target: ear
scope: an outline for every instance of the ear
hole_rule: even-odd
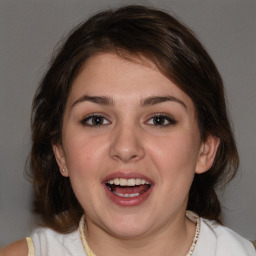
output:
[[[210,134],[202,144],[201,143],[199,154],[195,172],[198,174],[199,174],[203,173],[207,171],[212,167],[220,142],[220,139],[215,136],[211,135]]]
[[[64,177],[68,177],[69,176],[68,172],[67,163],[66,165],[66,160],[64,152],[62,145],[58,144],[55,144],[52,146],[56,161],[59,167],[60,172]]]

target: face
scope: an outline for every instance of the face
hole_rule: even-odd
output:
[[[67,169],[63,176],[69,176],[74,191],[77,198],[84,210],[88,226],[99,228],[119,237],[137,237],[146,235],[169,226],[179,218],[184,218],[189,191],[195,172],[200,173],[206,171],[212,163],[206,158],[210,147],[205,143],[201,143],[194,105],[190,98],[173,83],[157,70],[155,66],[148,61],[132,61],[124,59],[114,54],[105,53],[91,57],[85,64],[73,84],[72,89],[68,98],[64,115],[62,139],[62,145],[55,145],[54,150],[60,169]]]

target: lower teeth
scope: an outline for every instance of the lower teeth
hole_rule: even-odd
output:
[[[129,194],[123,194],[112,191],[112,193],[113,193],[118,196],[127,198],[130,197],[136,197],[140,195],[139,193]]]

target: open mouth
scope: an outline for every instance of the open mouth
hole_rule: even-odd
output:
[[[152,184],[144,179],[138,178],[132,178],[128,179],[122,178],[117,178],[109,180],[105,183],[105,184],[110,191],[117,196],[125,198],[132,198],[137,197],[144,193],[150,188]]]

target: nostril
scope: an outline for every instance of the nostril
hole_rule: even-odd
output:
[[[124,162],[135,161],[140,159],[143,158],[144,154],[145,154],[143,145],[136,139],[136,141],[134,137],[133,139],[125,140],[126,141],[119,139],[120,140],[114,139],[113,141],[109,148],[109,154],[112,159]]]
[[[131,153],[127,151],[123,151],[121,152],[117,152],[117,153],[112,155],[111,157],[114,159],[118,159],[122,161],[127,162],[132,160],[136,160],[136,159],[140,158],[139,154],[131,154]]]

